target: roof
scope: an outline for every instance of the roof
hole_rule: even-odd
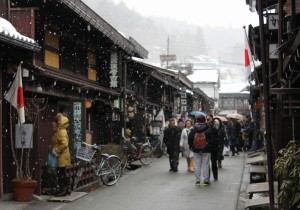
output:
[[[68,7],[75,12],[79,16],[85,20],[94,27],[101,32],[110,39],[113,43],[117,45],[130,54],[138,57],[147,58],[148,56],[148,51],[144,49],[141,45],[132,38],[128,39],[127,39],[119,32],[108,23],[95,12],[84,3],[82,1],[78,0],[55,0],[60,2]]]
[[[195,70],[194,69],[193,74],[187,76],[187,78],[191,80],[191,81],[195,83],[199,82],[206,83],[217,83],[218,81],[218,70]]]
[[[5,19],[0,17],[0,41],[13,45],[34,51],[40,51],[41,48],[40,47],[34,40],[30,38],[20,34],[10,22]]]
[[[191,89],[193,88],[193,84],[184,74],[177,71],[172,70],[163,68],[158,66],[154,64],[151,64],[146,61],[145,60],[133,57],[132,56],[132,60],[143,65],[156,70],[160,73],[166,75],[173,77],[175,79],[179,79],[179,81],[183,83],[186,87]],[[176,84],[176,87],[179,88],[178,84]]]

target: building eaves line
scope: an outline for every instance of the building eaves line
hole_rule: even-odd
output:
[[[91,82],[80,79],[79,78],[64,74],[59,73],[46,69],[42,68],[38,66],[34,66],[34,68],[38,69],[41,73],[42,75],[46,75],[54,79],[60,80],[61,81],[65,81],[71,84],[76,85],[77,85],[83,88],[87,88],[101,92],[102,92],[113,95],[119,96],[120,94],[120,92],[116,90],[114,90],[91,83]]]
[[[118,45],[119,46],[130,54],[134,54],[132,53],[135,52],[135,48],[133,44],[128,41],[130,40],[128,40],[118,33],[115,29],[93,11],[86,6],[83,2],[75,0],[59,0],[59,1],[67,6],[71,9],[73,10],[81,17],[85,20],[92,25],[106,36],[112,40],[114,44]],[[89,11],[94,14],[95,13],[95,19],[97,16],[98,20],[99,21],[91,20],[91,17],[87,15],[87,10],[91,10]],[[85,11],[76,4],[80,3],[85,6],[86,10]],[[100,19],[102,20],[100,22],[99,18]],[[122,42],[123,43],[125,44],[123,46]]]
[[[14,37],[7,36],[5,35],[0,33],[0,40],[6,43],[20,47],[37,52],[41,50],[41,47],[35,43],[28,42],[13,38]]]

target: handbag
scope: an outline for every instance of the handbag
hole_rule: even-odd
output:
[[[48,162],[47,163],[48,167],[53,168],[57,168],[57,159],[51,152],[50,150],[48,153]]]

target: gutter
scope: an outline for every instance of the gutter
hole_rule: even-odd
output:
[[[0,34],[0,41],[2,41],[8,44],[12,45],[26,49],[36,52],[39,52],[41,49],[41,47],[35,43],[31,43],[16,39],[12,37],[6,36],[2,34]]]

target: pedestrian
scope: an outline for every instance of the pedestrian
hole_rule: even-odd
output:
[[[194,165],[193,152],[189,149],[188,138],[189,133],[192,128],[192,124],[191,120],[186,120],[185,124],[185,128],[182,130],[181,135],[180,143],[180,147],[183,153],[183,156],[186,157],[187,163],[187,171],[190,172],[194,172]]]
[[[188,141],[190,149],[193,151],[194,155],[195,170],[196,186],[200,186],[201,180],[201,169],[203,173],[204,182],[204,186],[206,186],[210,185],[210,180],[209,173],[210,169],[211,149],[212,134],[211,127],[206,123],[206,119],[205,116],[201,115],[196,118],[196,122],[190,132],[188,137]],[[201,143],[201,147],[197,145],[196,146],[196,141],[200,141],[198,138],[199,136],[202,141]]]
[[[177,172],[178,170],[179,161],[180,145],[181,130],[179,127],[175,126],[175,119],[173,118],[172,117],[169,121],[169,127],[164,130],[164,134],[163,141],[167,147],[167,152],[169,155],[170,170],[169,171]]]
[[[52,154],[58,158],[57,168],[58,186],[57,196],[64,196],[71,193],[71,190],[68,179],[66,175],[66,168],[70,166],[71,164],[69,148],[69,139],[68,135],[67,130],[66,130],[69,124],[69,122],[68,118],[63,115],[62,113],[58,113],[52,122],[54,133],[51,140],[51,148]]]
[[[177,122],[177,126],[182,129],[185,128],[185,123],[181,117]]]
[[[208,115],[207,114],[206,119],[207,124],[212,126],[213,116],[212,115]]]
[[[221,168],[222,166],[222,160],[224,159],[223,152],[224,146],[225,132],[222,126],[222,123],[220,119],[216,118],[214,118],[212,123],[213,125],[212,129],[213,139],[212,144],[211,159],[213,176],[215,181],[219,180],[218,179],[218,168]]]
[[[233,118],[229,118],[229,122],[227,123],[227,127],[226,129],[229,143],[230,151],[232,152],[232,156],[235,156],[235,154],[239,155],[238,147],[237,145],[240,137],[241,131],[241,127],[237,120]]]

